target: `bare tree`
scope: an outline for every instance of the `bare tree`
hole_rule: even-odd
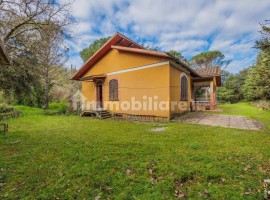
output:
[[[71,16],[69,13],[71,2],[63,5],[56,4],[54,0],[1,0],[0,9],[1,12],[0,17],[0,34],[1,32],[3,42],[6,43],[8,40],[18,36],[19,35],[29,31],[38,31],[45,28],[49,25],[49,22],[53,22],[63,29],[67,30],[68,27],[71,23]]]
[[[55,24],[51,24],[46,31],[42,34],[42,38],[39,44],[38,55],[38,64],[40,72],[39,74],[44,85],[45,93],[45,109],[49,109],[49,96],[50,92],[53,87],[58,76],[65,70],[64,65],[68,59],[68,50],[69,50],[64,40],[64,39],[59,31],[59,27]]]
[[[48,39],[45,38],[51,38],[52,36],[48,30],[52,30],[52,25],[58,29],[54,28],[53,32],[57,37],[58,39],[62,38],[62,43],[64,37],[69,37],[71,34],[71,26],[74,21],[70,14],[70,3],[60,5],[54,0],[0,0],[0,38],[3,42],[8,52],[10,57],[13,62],[13,66],[9,66],[0,71],[0,89],[7,93],[11,91],[18,96],[23,93],[21,96],[28,96],[32,91],[36,87],[40,88],[43,80],[41,77],[44,77],[40,69],[40,65],[44,60],[41,63],[41,49],[44,44],[42,43]],[[59,49],[63,49],[61,42],[59,45]],[[64,61],[54,62],[60,65]]]

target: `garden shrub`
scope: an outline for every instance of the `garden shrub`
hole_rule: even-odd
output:
[[[57,115],[68,114],[69,112],[69,105],[67,101],[64,100],[60,102],[55,102],[49,103],[49,109],[45,111],[45,114],[48,115]]]
[[[0,120],[5,120],[9,118],[15,117],[19,117],[21,114],[21,112],[16,110],[16,109],[8,105],[4,104],[0,104]]]

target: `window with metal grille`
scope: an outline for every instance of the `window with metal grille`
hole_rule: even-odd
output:
[[[181,88],[180,95],[181,93],[180,100],[183,101],[187,101],[188,97],[188,81],[186,76],[182,76],[181,79]]]
[[[113,79],[109,81],[109,100],[112,101],[117,101],[118,99],[118,80],[114,79]]]

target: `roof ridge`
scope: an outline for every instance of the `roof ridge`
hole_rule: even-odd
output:
[[[144,47],[131,39],[124,35],[119,32],[117,32],[113,35],[117,35],[117,34],[122,37],[130,41],[130,42],[135,44],[143,49],[145,49],[145,47]]]

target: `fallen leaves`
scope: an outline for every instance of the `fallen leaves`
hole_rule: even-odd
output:
[[[188,197],[187,194],[184,193],[180,190],[175,190],[174,195],[175,196],[178,198],[183,198]]]
[[[207,189],[206,189],[202,192],[200,192],[200,196],[203,197],[208,197],[209,195],[209,193]]]
[[[95,199],[95,200],[99,200],[101,197],[100,196],[96,196]]]
[[[132,170],[128,169],[126,171],[126,175],[130,175],[134,172]]]
[[[176,180],[175,183],[175,187],[174,196],[178,198],[187,198],[188,196],[187,192],[183,192],[188,190],[191,189],[189,186],[184,186],[184,184],[189,180],[185,177],[183,178],[179,179],[181,180]]]
[[[244,171],[249,171],[247,170],[251,169],[251,167],[252,166],[248,165],[244,168]]]

